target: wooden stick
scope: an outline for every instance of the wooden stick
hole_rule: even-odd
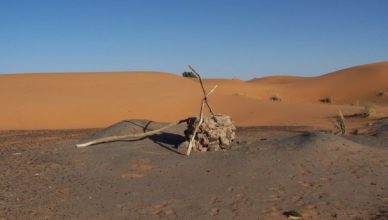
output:
[[[191,138],[186,155],[189,156],[191,152],[193,145],[194,140],[197,132],[199,128],[203,121],[203,109],[205,104],[203,100],[202,99],[201,105],[199,119],[199,121],[194,130],[193,135]]]
[[[199,128],[203,121],[203,110],[207,97],[214,92],[214,91],[218,86],[219,85],[215,85],[213,89],[208,92],[208,93],[204,95],[204,97],[201,102],[200,112],[199,117],[199,121],[195,128],[193,132],[193,136],[191,138],[186,155],[189,156],[191,152],[195,138],[196,134],[197,133]]]
[[[181,123],[187,121],[187,119],[176,122],[172,123],[171,123],[163,127],[156,130],[153,130],[148,132],[136,134],[132,134],[117,136],[113,136],[102,138],[96,139],[85,143],[79,144],[76,145],[77,148],[81,148],[96,144],[115,141],[126,139],[129,138],[140,138],[156,134],[171,127]]]
[[[207,97],[210,94],[207,94],[205,89],[203,83],[202,79],[198,72],[190,65],[188,67],[191,69],[194,74],[198,77],[202,90],[204,98],[205,103],[207,106],[211,114],[214,116],[214,113],[208,102]]]
[[[205,97],[207,98],[205,99],[207,99],[209,95],[213,93],[214,91],[218,86],[219,85],[216,85],[212,88],[214,89],[211,89]]]

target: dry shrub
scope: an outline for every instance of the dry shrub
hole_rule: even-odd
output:
[[[341,134],[345,134],[346,132],[346,123],[345,118],[341,111],[339,111],[339,115],[338,115],[336,120],[338,125],[338,127],[340,130]]]
[[[326,97],[321,99],[320,98],[320,102],[325,103],[332,103],[333,101],[331,97]]]
[[[369,117],[375,114],[376,114],[376,108],[375,104],[371,102],[367,102],[364,106],[364,115],[367,117]]]
[[[273,95],[275,96],[271,96],[269,99],[272,101],[282,101],[282,98],[278,95]]]

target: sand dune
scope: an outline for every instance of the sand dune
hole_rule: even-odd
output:
[[[236,86],[237,83],[233,84],[224,80],[212,80],[207,84],[221,84],[224,88],[223,92],[229,94],[240,94],[265,100],[272,96],[277,95],[282,97],[283,101],[317,103],[321,99],[325,97],[331,97],[334,103],[339,104],[362,104],[366,102],[371,101],[382,104],[388,104],[388,62],[376,63],[358,66],[342,70],[316,77],[306,77],[276,76],[252,79],[246,83],[241,82],[238,88]],[[385,95],[380,96],[379,93],[384,93]]]
[[[293,76],[281,75],[277,75],[275,76],[270,76],[258,78],[255,78],[251,80],[248,80],[247,82],[259,84],[274,84],[289,83],[299,81],[307,78],[308,77]]]
[[[104,73],[64,73],[0,75],[0,130],[17,129],[45,129],[104,127],[120,120],[134,118],[145,118],[158,121],[174,121],[198,114],[201,92],[198,82],[172,74],[153,72],[108,72]],[[388,94],[388,61],[349,68],[317,77],[298,77],[280,76],[260,78],[246,82],[236,79],[205,79],[205,86],[209,89],[216,84],[220,85],[210,99],[215,111],[219,113],[230,114],[239,126],[267,125],[283,125],[310,126],[329,129],[334,128],[333,118],[340,108],[346,114],[353,114],[362,111],[362,107],[356,105],[369,101],[379,103],[378,111],[380,115],[385,115],[388,111]],[[334,104],[322,104],[318,100],[325,97],[332,97]],[[278,103],[270,102],[269,97],[274,95],[282,97],[283,101]]]
[[[100,127],[105,126],[119,120],[130,118],[146,118],[169,121],[192,114],[191,109],[198,106],[200,98],[200,93],[191,90],[197,86],[195,82],[172,74],[158,73],[135,72],[131,73],[81,73],[6,75],[0,76],[0,100],[2,100],[2,107],[0,111],[2,129],[22,129]]]

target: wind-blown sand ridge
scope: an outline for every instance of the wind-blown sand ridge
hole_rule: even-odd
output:
[[[147,72],[109,72],[105,73],[68,73],[0,75],[0,98],[2,106],[0,110],[0,129],[4,130],[13,129],[53,129],[103,127],[124,119],[133,118],[145,118],[158,121],[174,121],[198,114],[201,93],[198,83],[194,80],[167,73]],[[335,116],[340,108],[347,114],[352,114],[362,111],[362,107],[357,106],[369,101],[379,103],[378,112],[382,113],[387,112],[388,95],[379,96],[378,93],[388,91],[388,62],[382,62],[345,69],[318,77],[284,77],[278,76],[252,80],[247,82],[234,79],[205,79],[205,85],[209,89],[216,84],[220,86],[210,98],[216,112],[230,114],[239,126],[270,125],[318,125],[323,128],[333,128],[333,123],[327,119]],[[332,97],[334,104],[329,105],[320,103],[319,98]],[[269,102],[269,96],[277,95],[281,97],[283,101],[279,103]]]

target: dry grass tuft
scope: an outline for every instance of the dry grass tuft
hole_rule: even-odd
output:
[[[370,102],[369,102],[365,104],[364,107],[364,113],[365,117],[369,117],[375,114],[376,114],[376,107],[374,103]]]
[[[346,132],[346,123],[345,118],[341,111],[339,111],[339,115],[338,115],[336,120],[338,124],[338,128],[340,129],[341,134],[345,134]]]

